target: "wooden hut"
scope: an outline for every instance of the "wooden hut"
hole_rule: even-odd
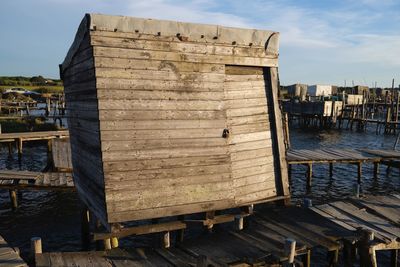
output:
[[[106,226],[113,223],[225,209],[284,198],[289,196],[284,146],[282,136],[281,115],[277,100],[278,75],[277,71],[279,33],[270,31],[242,29],[217,26],[94,14],[87,14],[80,25],[73,43],[64,61],[60,66],[61,77],[64,82],[70,133],[74,181],[80,196],[85,203]]]

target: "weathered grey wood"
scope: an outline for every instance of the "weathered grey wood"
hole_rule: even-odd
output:
[[[9,267],[26,267],[28,266],[22,259],[19,255],[19,253],[7,244],[7,243],[1,235],[0,238],[0,266]]]
[[[73,44],[60,70],[64,81],[69,121],[72,162],[76,187],[84,202],[109,229],[109,223],[211,211],[266,201],[288,195],[285,179],[285,155],[278,143],[283,141],[279,132],[281,128],[277,94],[278,79],[276,70],[278,34],[273,32],[227,28],[218,26],[193,25],[190,32],[186,31],[187,24],[129,18],[125,18],[122,24],[117,22],[123,18],[109,16],[87,15],[80,26]],[[142,23],[148,24],[139,35],[135,30],[143,28]],[[134,26],[126,24],[127,20],[138,24]],[[172,33],[175,28],[180,31]]]

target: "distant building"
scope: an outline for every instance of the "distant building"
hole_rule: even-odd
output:
[[[306,97],[308,85],[304,84],[292,84],[294,85],[287,86],[288,94],[289,96],[294,97],[299,97],[302,99]]]
[[[312,85],[308,86],[307,92],[309,96],[328,96],[332,95],[332,86],[330,85]]]
[[[364,91],[367,95],[369,92],[369,87],[367,86],[356,85],[355,87],[354,85],[354,89],[353,94],[363,95]]]

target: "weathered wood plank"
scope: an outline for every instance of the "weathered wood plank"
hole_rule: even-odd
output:
[[[192,54],[184,52],[153,51],[149,50],[144,51],[142,50],[138,50],[122,48],[106,47],[97,47],[93,47],[95,57],[105,57],[118,58],[139,59],[157,60],[176,61],[181,61],[183,57],[186,62],[195,62],[197,63],[206,62],[214,64],[227,64],[238,65],[261,66],[272,66],[276,67],[278,63],[276,58],[268,58],[240,57],[236,57],[221,55]]]

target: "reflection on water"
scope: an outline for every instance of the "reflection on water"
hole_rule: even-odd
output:
[[[67,192],[48,192],[42,191],[38,192],[22,191],[20,197],[18,210],[14,212],[10,210],[8,192],[3,190],[0,194],[0,233],[14,246],[20,247],[23,255],[27,255],[30,245],[29,241],[32,236],[39,236],[43,239],[43,251],[80,251],[80,212],[83,206],[75,193]],[[328,165],[318,164],[314,166],[313,185],[310,194],[306,192],[305,174],[306,168],[302,166],[293,166],[292,171],[292,193],[294,202],[300,201],[306,195],[311,198],[317,203],[338,199],[351,195],[357,179],[357,169],[355,165],[341,164],[335,164],[333,178],[329,177]],[[291,137],[292,147],[309,149],[322,147],[371,148],[392,148],[394,141],[394,136],[376,135],[371,131],[367,133],[361,133],[345,131],[324,131],[310,130],[305,132],[292,128]],[[6,147],[1,147],[0,154],[0,168],[39,171],[46,165],[46,144],[41,142],[24,144],[24,153],[21,163],[18,162],[16,153],[12,158],[8,157],[8,151]],[[381,166],[381,173],[377,179],[373,179],[373,164],[364,164],[363,168],[362,191],[367,194],[383,194],[399,192],[400,188],[399,170],[394,170],[387,176],[385,168]],[[122,245],[134,245],[139,246],[146,243],[146,239],[140,238],[132,242],[128,239],[122,242]]]

